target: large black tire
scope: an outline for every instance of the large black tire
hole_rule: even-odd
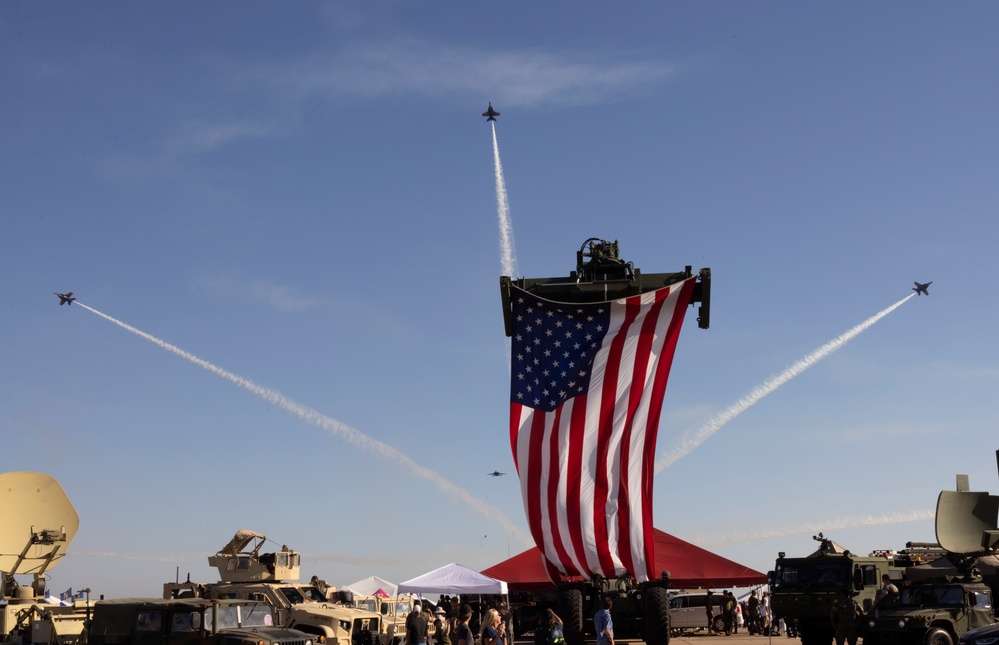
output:
[[[720,634],[725,632],[725,627],[724,618],[720,615],[716,615],[713,620],[713,626],[714,630]]]
[[[559,592],[559,614],[563,621],[563,633],[567,645],[584,645],[583,599],[581,589],[567,589]]]
[[[649,587],[645,594],[645,608],[644,625],[645,633],[642,638],[647,645],[669,645],[671,635],[668,596],[667,588],[661,587]]]
[[[949,632],[941,628],[932,628],[927,631],[922,644],[927,645],[954,645],[954,641],[953,638]]]

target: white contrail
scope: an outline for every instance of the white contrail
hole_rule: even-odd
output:
[[[436,472],[420,465],[396,449],[380,441],[371,438],[357,430],[290,399],[278,391],[256,384],[249,380],[220,368],[181,349],[94,309],[77,300],[76,304],[101,317],[247,390],[268,402],[281,408],[307,422],[325,430],[335,437],[394,461],[405,467],[418,477],[428,480],[446,493],[468,505],[475,512],[486,519],[497,521],[512,535],[526,544],[533,544],[533,540],[510,520],[502,511],[474,497]]]
[[[503,275],[513,278],[517,278],[517,268],[512,224],[509,215],[509,206],[496,133],[496,125],[495,120],[492,125],[495,177],[499,225],[500,241],[501,269]]]
[[[717,432],[725,425],[747,409],[787,382],[836,350],[900,306],[916,294],[912,294],[861,323],[803,358],[777,376],[770,379],[755,388],[724,411],[711,419],[704,425],[695,431],[686,433],[676,440],[665,456],[656,463],[655,472],[657,474],[694,450]]]
[[[923,510],[882,515],[847,518],[834,518],[827,521],[803,524],[774,529],[755,532],[727,534],[723,537],[712,537],[696,538],[689,540],[698,545],[705,548],[731,545],[740,543],[826,531],[920,521],[935,519],[935,510]]]

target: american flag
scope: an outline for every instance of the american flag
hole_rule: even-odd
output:
[[[627,573],[640,582],[656,577],[653,567],[652,485],[657,428],[667,381],[677,339],[696,279],[692,277],[668,287],[618,300],[593,303],[565,303],[546,300],[514,286],[511,299],[514,327],[511,344],[511,444],[532,536],[544,556],[550,576],[619,577]]]

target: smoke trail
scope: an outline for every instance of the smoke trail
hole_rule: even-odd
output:
[[[756,387],[726,410],[712,418],[703,426],[692,433],[686,433],[675,441],[676,445],[671,448],[663,458],[656,463],[655,472],[657,474],[694,450],[740,414],[784,384],[838,349],[916,295],[911,294],[905,298],[861,323],[803,358],[788,368],[784,372]]]
[[[512,224],[509,217],[509,207],[504,177],[500,157],[496,132],[496,125],[495,120],[492,125],[495,177],[499,225],[500,241],[501,269],[503,275],[517,278],[517,269]]]
[[[245,378],[234,374],[94,309],[77,300],[76,304],[97,315],[181,357],[277,406],[307,422],[323,429],[335,437],[394,461],[406,468],[418,477],[428,480],[446,493],[464,503],[480,516],[500,523],[507,531],[526,544],[532,544],[533,540],[498,509],[474,497],[436,472],[420,465],[396,449],[380,441],[371,438],[357,430],[290,399],[278,391],[256,384]]]
[[[823,522],[809,523],[762,531],[738,534],[729,534],[718,538],[718,533],[714,533],[712,537],[696,538],[690,540],[703,548],[732,545],[747,542],[812,533],[823,531],[840,530],[852,528],[931,520],[935,518],[935,510],[924,510],[903,513],[847,518],[835,518]]]

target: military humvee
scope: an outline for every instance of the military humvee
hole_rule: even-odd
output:
[[[354,606],[369,612],[378,613],[381,617],[381,641],[383,645],[399,645],[406,638],[406,621],[409,614],[413,609],[413,600],[409,595],[398,598],[375,596],[360,596],[354,595],[353,600]],[[433,626],[431,625],[431,633],[433,633]]]
[[[329,645],[384,645],[390,641],[382,628],[380,614],[353,607],[347,597],[330,598],[330,592],[315,586],[292,582],[300,577],[301,554],[284,546],[279,552],[261,553],[267,536],[254,532],[242,530],[237,532],[232,540],[208,561],[219,573],[221,581],[216,583],[177,582],[164,584],[163,598],[195,598],[255,600],[268,603],[274,611],[276,624],[297,629],[316,636]]]
[[[98,601],[94,607],[93,617],[88,632],[88,643],[92,645],[313,645],[314,639],[309,635],[298,630],[274,626],[274,617],[269,604],[256,602],[195,599],[118,599]]]

